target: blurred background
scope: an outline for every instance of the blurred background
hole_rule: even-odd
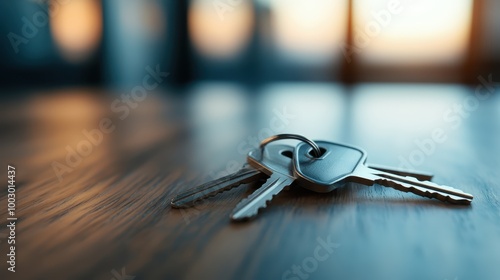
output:
[[[251,136],[256,138],[247,148],[238,150],[237,161],[243,161],[249,147],[256,147],[261,139],[280,132],[302,133],[313,137],[354,143],[376,152],[380,140],[401,150],[412,149],[413,138],[427,135],[435,123],[451,124],[442,116],[455,101],[460,103],[480,85],[491,91],[492,83],[500,73],[500,18],[496,15],[500,8],[500,2],[492,0],[291,0],[187,0],[180,1],[87,0],[22,0],[0,3],[0,31],[3,35],[0,48],[0,91],[3,128],[24,127],[41,140],[51,136],[44,151],[58,151],[44,156],[40,163],[65,155],[64,145],[76,146],[82,138],[82,129],[97,128],[102,118],[111,118],[120,130],[105,139],[123,148],[118,154],[131,153],[125,147],[131,147],[137,151],[156,145],[162,146],[173,135],[192,140],[193,161],[204,167],[216,157],[220,162],[209,165],[217,170],[237,149],[227,150],[227,146],[237,146]],[[6,152],[16,158],[16,150],[7,147],[18,145],[21,136],[4,134],[11,142],[5,141]],[[292,115],[293,121],[285,119],[281,125],[270,125],[274,118]],[[398,131],[406,137],[386,139],[394,131]],[[110,152],[106,147],[100,147],[97,151]],[[489,131],[479,126],[479,134]]]
[[[23,0],[0,2],[0,32],[3,36],[0,52],[0,80],[4,94],[7,88],[22,88],[85,85],[109,87],[124,87],[134,85],[142,79],[146,65],[159,65],[162,70],[171,72],[168,82],[162,85],[183,85],[199,81],[229,81],[253,86],[275,81],[312,81],[349,83],[368,82],[404,82],[475,83],[479,73],[500,73],[500,18],[496,15],[500,8],[500,2],[493,0],[401,0],[397,1],[377,0],[205,0],[165,1],[155,0],[139,1],[77,0]]]

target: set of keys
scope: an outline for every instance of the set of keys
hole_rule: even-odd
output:
[[[393,188],[400,191],[413,193],[417,195],[455,204],[470,204],[474,196],[460,190],[430,182],[432,175],[424,172],[414,172],[387,167],[371,166],[366,164],[367,155],[363,150],[352,146],[326,141],[312,141],[302,136],[293,134],[280,134],[263,140],[260,148],[250,151],[247,157],[247,163],[240,170],[232,174],[201,185],[183,192],[172,199],[171,206],[175,208],[183,208],[193,206],[197,201],[211,197],[240,185],[266,179],[265,183],[250,195],[239,202],[230,216],[233,221],[245,220],[256,216],[259,210],[266,207],[273,197],[293,184],[315,192],[322,193],[330,192],[351,182],[358,183],[369,186],[376,184]],[[269,143],[281,139],[295,139],[303,141],[296,148],[288,145],[276,144],[265,146]]]

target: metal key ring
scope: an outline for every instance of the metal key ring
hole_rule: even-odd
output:
[[[286,139],[292,139],[301,141],[305,142],[312,147],[315,155],[315,157],[319,157],[321,155],[321,151],[318,145],[313,141],[301,135],[295,134],[279,134],[272,136],[265,139],[261,141],[260,146],[262,149],[266,145],[274,141]]]

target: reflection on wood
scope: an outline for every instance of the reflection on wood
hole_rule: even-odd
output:
[[[398,279],[495,279],[500,272],[498,264],[500,253],[498,155],[500,142],[498,110],[500,101],[495,96],[462,122],[461,132],[456,132],[420,167],[433,170],[437,182],[456,186],[476,196],[470,207],[455,206],[378,186],[369,187],[353,184],[328,194],[317,194],[295,187],[281,194],[254,220],[248,223],[230,224],[229,215],[236,204],[255,189],[256,184],[245,185],[200,203],[196,207],[182,210],[169,208],[170,198],[181,191],[212,178],[193,166],[207,166],[219,172],[227,167],[189,153],[203,149],[223,159],[235,159],[242,164],[245,160],[236,148],[213,150],[214,143],[206,142],[200,147],[199,138],[211,139],[210,132],[194,126],[184,100],[152,97],[141,104],[127,119],[121,120],[106,109],[107,99],[89,95],[90,101],[82,102],[78,117],[67,122],[74,110],[61,110],[58,116],[54,104],[41,114],[57,116],[44,119],[27,106],[29,100],[2,104],[2,117],[0,122],[2,165],[13,164],[17,171],[17,271],[14,278],[5,269],[5,256],[0,275],[1,279],[114,279],[123,273],[141,279],[306,279]],[[348,103],[347,116],[338,124],[324,127],[332,137],[350,139],[356,144],[365,147],[377,163],[388,164],[400,154],[409,154],[413,148],[401,143],[413,143],[415,135],[393,137],[366,133],[361,123],[348,117],[361,114],[374,102],[362,102],[366,95],[358,95]],[[91,145],[93,151],[84,156],[77,154],[83,140],[90,142],[81,131],[96,129],[101,118],[109,118],[116,127],[115,131],[103,135],[101,143]],[[257,106],[271,117],[273,109],[288,104],[286,98],[269,103],[264,95]],[[311,108],[297,114],[306,114],[319,122],[327,112]],[[0,190],[0,216],[5,220],[7,191],[5,187]],[[54,161],[68,168],[59,181],[53,166]],[[265,127],[269,119],[254,120],[250,127]],[[371,115],[372,125],[383,126],[376,115]],[[450,101],[450,106],[462,97],[459,91]],[[3,239],[0,248],[4,254],[8,248]],[[248,135],[258,132],[242,125]],[[230,120],[246,124],[248,118]],[[346,122],[355,127],[342,131]],[[40,97],[40,101],[64,97]],[[242,140],[235,139],[231,146],[237,146]],[[316,90],[312,85],[307,92],[312,94]],[[393,152],[392,146],[404,148]],[[448,94],[433,98],[449,98]],[[2,227],[0,235],[8,232]]]

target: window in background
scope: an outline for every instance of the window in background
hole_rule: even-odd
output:
[[[354,0],[353,4],[354,16],[354,43],[356,48],[360,50],[359,56],[365,63],[382,64],[398,64],[409,65],[433,63],[450,63],[455,64],[463,59],[469,41],[472,10],[472,0],[421,0],[417,1],[409,0],[396,1],[392,0]]]
[[[196,50],[203,56],[213,59],[229,59],[233,58],[242,52],[249,41],[254,27],[254,16],[253,12],[252,1],[218,1],[192,0],[190,6],[188,16],[188,27],[191,40]]]
[[[105,54],[104,75],[108,85],[119,88],[132,87],[142,83],[142,79],[146,73],[146,67],[159,67],[163,72],[171,68],[165,54],[174,53],[174,47],[181,43],[173,44],[174,40],[180,41],[174,35],[174,31],[179,28],[175,22],[175,18],[168,13],[180,12],[176,11],[178,1],[147,0],[149,1],[103,1],[106,23]]]
[[[190,0],[188,20],[190,40],[193,46],[194,78],[232,80],[236,77],[257,77],[254,81],[264,82],[283,81],[321,81],[368,82],[372,81],[395,82],[460,82],[465,80],[474,49],[477,22],[478,0],[315,0],[264,0],[244,1],[222,0],[210,1]]]
[[[318,65],[327,64],[338,62],[341,56],[341,50],[340,45],[345,42],[347,27],[347,17],[348,13],[346,0],[319,0],[315,1],[301,0],[269,0],[271,15],[271,37],[276,49],[276,53],[286,60],[297,63]]]
[[[482,17],[483,21],[481,28],[484,34],[481,41],[482,45],[479,52],[479,59],[490,68],[488,71],[495,71],[494,76],[500,76],[500,70],[498,65],[500,65],[500,36],[497,35],[500,34],[500,18],[498,15],[498,11],[500,11],[500,1],[496,0],[484,0],[484,12]]]
[[[0,9],[3,13],[1,19],[0,30],[6,39],[0,52],[0,82],[4,87],[8,85],[27,87],[50,86],[63,86],[89,84],[95,84],[101,82],[100,67],[100,61],[103,26],[102,4],[101,0],[84,0],[64,1],[60,0],[32,1],[23,1],[7,2],[0,4]],[[10,41],[14,33],[17,41]]]
[[[102,9],[100,0],[61,1],[51,0],[50,25],[52,34],[55,41],[58,46],[63,57],[69,61],[74,62],[78,62],[84,60],[94,53],[101,41],[102,31]]]
[[[200,0],[190,0],[187,15],[187,28],[189,36],[189,43],[193,47],[189,49],[190,61],[183,62],[192,66],[189,72],[193,80],[218,80],[234,82],[245,82],[256,78],[254,67],[255,50],[253,48],[255,35],[255,10],[252,1],[216,0],[212,1]]]
[[[256,4],[259,12],[259,22],[258,31],[260,42],[260,51],[259,55],[260,65],[259,71],[264,82],[281,81],[330,81],[335,80],[341,75],[342,55],[341,45],[346,43],[348,16],[348,0],[318,0],[314,1],[302,0],[257,0]]]

